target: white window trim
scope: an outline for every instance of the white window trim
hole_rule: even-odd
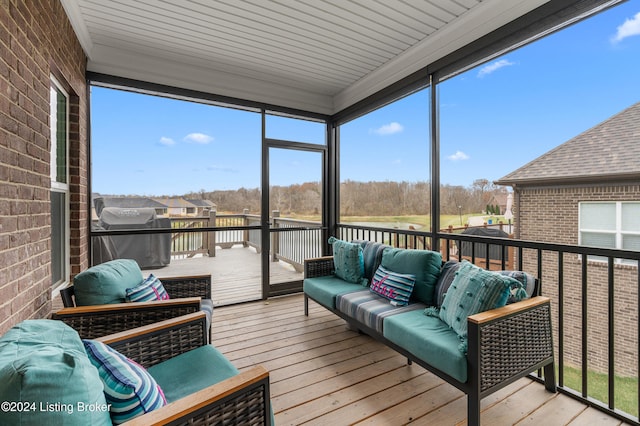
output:
[[[50,124],[50,139],[51,143],[50,152],[50,172],[51,192],[65,193],[64,221],[65,225],[64,236],[65,244],[63,277],[58,283],[52,283],[52,297],[56,296],[62,288],[66,287],[69,283],[70,271],[70,199],[69,182],[70,178],[69,173],[69,150],[70,106],[69,104],[70,98],[69,94],[54,76],[50,74],[50,108],[54,107],[53,100],[51,96],[52,87],[61,91],[67,100],[66,105],[66,139],[67,143],[65,156],[66,164],[66,172],[67,182],[64,183],[56,181],[57,159],[54,153],[57,151],[56,146],[56,122],[51,110],[49,115],[52,120]]]
[[[623,235],[635,235],[640,236],[640,232],[626,231],[622,231],[622,204],[638,204],[640,201],[628,200],[630,201],[589,201],[579,202],[578,209],[578,245],[583,245],[582,240],[582,236],[583,232],[590,232],[604,234],[611,234],[615,235],[615,245],[614,249],[622,249],[623,241]],[[584,204],[615,204],[616,209],[615,230],[606,230],[600,229],[582,228],[582,218],[580,206]],[[614,263],[618,265],[625,265],[636,266],[637,262],[627,259],[615,258]],[[607,260],[592,256],[587,260],[590,262],[606,263]]]

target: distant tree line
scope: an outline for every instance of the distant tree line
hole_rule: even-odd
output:
[[[347,180],[340,184],[341,195],[340,204],[341,216],[387,216],[422,215],[430,213],[430,198],[431,184],[427,182],[413,182],[375,181],[363,182]],[[497,187],[487,179],[477,179],[469,187],[445,184],[441,186],[440,194],[441,214],[465,214],[486,211],[496,212],[499,208],[495,202],[495,196],[501,193],[506,193],[506,188]],[[319,215],[321,208],[321,186],[318,181],[286,186],[272,186],[270,204],[272,210],[279,210],[282,215]],[[184,198],[193,198],[209,200],[216,204],[219,212],[241,212],[245,209],[255,213],[260,212],[261,198],[260,189],[241,188],[236,190],[216,190],[185,194]]]

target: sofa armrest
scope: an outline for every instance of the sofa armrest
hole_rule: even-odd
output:
[[[333,256],[326,256],[317,258],[305,259],[304,264],[304,278],[309,278],[325,276],[331,275],[335,271],[333,260]]]
[[[270,404],[269,381],[268,371],[261,366],[256,366],[239,374],[144,415],[139,416],[123,424],[129,426],[163,425],[169,423],[181,423],[191,421],[197,424],[199,419],[207,419],[207,424],[223,424],[224,420],[233,419],[233,424],[242,425],[252,425],[256,424],[271,425],[272,421]]]
[[[539,296],[468,317],[468,358],[470,369],[470,379],[479,384],[480,393],[490,393],[494,387],[499,388],[542,367],[553,366],[553,349],[550,298]],[[550,370],[545,369],[545,374]],[[552,386],[549,380],[548,386]]]
[[[168,294],[172,299],[194,297],[200,297],[204,299],[212,299],[211,287],[212,279],[210,274],[206,275],[200,275],[173,277],[159,278]]]
[[[204,312],[198,312],[166,320],[101,337],[95,339],[108,345],[127,357],[132,359],[146,368],[207,344],[207,335],[206,320]]]
[[[76,330],[82,338],[91,339],[142,326],[196,312],[200,311],[200,297],[192,297],[191,298],[173,299],[159,301],[122,303],[64,308],[52,314],[52,319],[61,320]]]

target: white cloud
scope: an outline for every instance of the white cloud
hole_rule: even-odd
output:
[[[478,77],[481,78],[494,72],[504,67],[509,66],[515,65],[515,63],[510,61],[506,59],[502,59],[487,65],[480,69],[478,73]]]
[[[611,38],[611,42],[615,44],[619,42],[628,37],[640,35],[640,11],[634,17],[630,19],[626,19],[624,23],[617,27],[616,35]]]
[[[211,143],[214,139],[213,137],[202,133],[191,133],[184,137],[184,141],[200,144],[207,144]]]
[[[450,154],[447,158],[452,161],[459,161],[466,160],[470,158],[468,155],[463,152],[458,150],[455,154],[451,155]]]
[[[388,135],[397,133],[402,132],[404,128],[403,127],[402,125],[396,122],[392,122],[384,125],[372,131],[375,133],[381,135]]]
[[[172,139],[168,137],[164,137],[164,136],[160,138],[159,143],[160,144],[166,146],[171,146],[175,145],[176,142]]]

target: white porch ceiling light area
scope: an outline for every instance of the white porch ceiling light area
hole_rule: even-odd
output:
[[[545,0],[189,0],[62,0],[63,5],[87,55],[89,71],[324,114],[333,114],[359,101],[540,6]]]

